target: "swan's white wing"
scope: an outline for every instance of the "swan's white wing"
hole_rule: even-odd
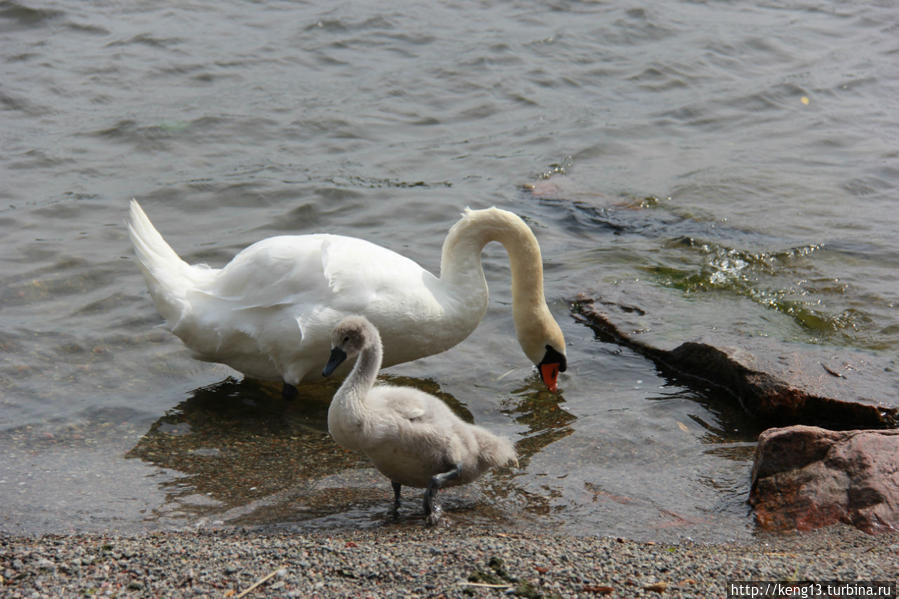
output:
[[[323,274],[331,292],[329,305],[343,316],[354,313],[366,316],[378,329],[384,344],[384,365],[388,366],[445,350],[462,340],[478,322],[473,319],[469,329],[446,321],[446,311],[453,301],[447,297],[439,279],[408,258],[379,246],[360,240],[342,237],[330,237],[322,247]],[[336,320],[328,322],[329,330],[336,324]]]
[[[412,260],[385,248],[360,239],[336,236],[327,236],[322,245],[321,256],[323,273],[330,290],[338,304],[349,309],[357,309],[371,305],[375,302],[426,302],[432,300],[431,293],[425,286],[425,279],[437,279]]]
[[[379,297],[387,295],[395,298],[421,289],[424,270],[413,261],[387,249],[360,239],[331,235],[276,236],[253,244],[238,254],[222,271],[214,283],[201,291],[219,300],[228,302],[236,309],[268,308],[287,305],[315,307],[328,306],[339,309],[360,310]]]
[[[411,356],[387,354],[388,364],[422,355],[422,347],[415,347],[411,336],[421,333],[421,327],[443,310],[425,281],[438,280],[411,260],[372,243],[352,237],[317,235],[272,237],[256,243],[243,250],[208,283],[189,292],[192,317],[184,319],[175,332],[200,358],[228,363],[245,373],[260,378],[277,378],[280,372],[287,380],[320,370],[327,358],[331,330],[343,316],[355,313],[364,314],[381,329],[385,344],[400,337],[393,345],[401,351],[412,349],[418,354]],[[428,339],[426,330],[420,339]]]
[[[191,308],[191,318],[183,318],[174,332],[203,359],[224,362],[251,376],[262,378],[279,378],[290,358],[285,352],[295,353],[306,335],[297,312],[312,310],[328,301],[329,289],[322,273],[320,254],[321,236],[281,236],[260,241],[243,250],[210,281],[189,291],[187,295]]]
[[[235,310],[248,310],[256,308],[269,308],[298,303],[320,301],[329,293],[327,283],[324,278],[321,260],[321,248],[324,235],[272,237],[256,243],[241,251],[221,272],[214,282],[200,291],[212,298],[228,304]]]

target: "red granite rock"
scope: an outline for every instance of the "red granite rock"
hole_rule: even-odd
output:
[[[754,507],[758,525],[765,530],[809,530],[843,521],[869,533],[899,530],[899,430],[867,430],[833,431],[815,427],[799,425],[765,430],[760,436],[755,456],[749,502]]]

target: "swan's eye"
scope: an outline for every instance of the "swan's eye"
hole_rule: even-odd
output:
[[[350,337],[348,335],[343,338],[343,343],[345,344],[349,342],[350,341]]]

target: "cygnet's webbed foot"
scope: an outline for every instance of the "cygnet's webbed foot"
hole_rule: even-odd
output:
[[[396,482],[391,482],[394,494],[394,501],[392,507],[390,511],[390,516],[395,519],[397,519],[399,515],[399,511],[401,500],[401,484]]]
[[[282,398],[285,400],[290,401],[296,398],[298,394],[298,389],[294,385],[284,382],[282,389]]]
[[[426,519],[426,523],[431,526],[435,525],[440,521],[441,508],[435,504],[435,498],[439,490],[448,482],[459,476],[461,472],[461,465],[455,464],[452,469],[446,472],[437,474],[432,477],[424,495],[424,511]]]

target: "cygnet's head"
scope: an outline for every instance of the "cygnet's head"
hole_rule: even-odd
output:
[[[363,316],[349,316],[341,320],[333,330],[331,336],[331,351],[329,359],[322,372],[323,376],[328,377],[344,361],[357,355],[366,347],[379,342],[378,332],[372,324]]]

